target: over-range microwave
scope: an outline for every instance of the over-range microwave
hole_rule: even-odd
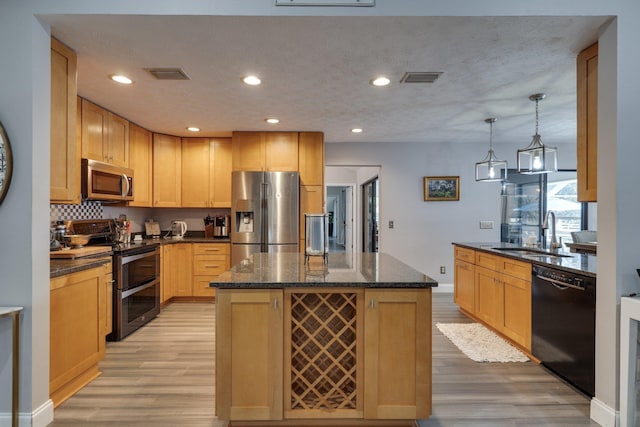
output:
[[[88,159],[82,159],[81,163],[82,167],[82,177],[81,181],[82,189],[82,197],[86,200],[113,201],[129,201],[133,200],[134,188],[133,177],[134,173],[132,169],[116,166],[110,164]]]

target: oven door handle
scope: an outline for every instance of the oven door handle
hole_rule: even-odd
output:
[[[560,290],[565,290],[569,288],[575,289],[577,290],[584,291],[584,288],[570,284],[558,281],[544,277],[540,276],[535,276],[535,278],[551,283],[553,286]]]
[[[124,299],[134,294],[157,285],[159,282],[158,278],[146,284],[136,287],[135,288],[124,291],[121,292],[121,299]]]
[[[155,255],[155,251],[151,251],[140,254],[125,256],[122,257],[122,264],[126,264],[134,261],[142,259],[146,257],[154,257]]]

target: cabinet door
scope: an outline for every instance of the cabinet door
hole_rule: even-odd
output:
[[[505,275],[502,276],[503,288],[503,313],[500,331],[515,342],[530,351],[531,349],[531,281]]]
[[[577,59],[577,166],[578,200],[582,202],[597,202],[597,124],[598,112],[597,108],[598,92],[598,44],[596,43],[580,53]]]
[[[181,207],[181,172],[182,168],[181,159],[181,141],[179,137],[160,134],[153,134],[153,183],[154,207]]]
[[[455,260],[454,281],[454,302],[464,309],[472,314],[475,313],[475,266],[470,263],[457,259]]]
[[[365,290],[365,363],[364,411],[366,419],[427,419],[431,414],[431,304],[431,289],[407,290],[385,290]]]
[[[475,270],[475,293],[476,297],[475,304],[475,315],[480,319],[489,325],[499,330],[501,323],[499,317],[502,310],[502,291],[503,289],[501,281],[500,273],[476,265]]]
[[[108,120],[108,115],[106,111],[97,105],[92,103],[86,99],[82,99],[82,132],[81,136],[82,146],[82,157],[105,162],[109,162],[106,146],[107,142]]]
[[[107,142],[106,146],[108,158],[108,162],[115,165],[125,167],[129,167],[129,121],[110,112],[107,112],[108,120]]]
[[[173,292],[171,279],[170,274],[172,267],[171,265],[173,252],[172,251],[175,245],[167,244],[169,245],[162,245],[161,254],[161,267],[160,290],[161,288],[160,297],[162,305],[173,297]]]
[[[181,207],[209,207],[210,191],[210,170],[211,166],[210,157],[210,143],[208,138],[182,138],[182,176]]]
[[[216,297],[216,340],[217,344],[216,359],[216,414],[219,419],[228,420],[281,420],[283,416],[283,315],[282,306],[283,294],[282,290],[240,290],[218,289]]]
[[[129,202],[129,206],[136,207],[153,207],[152,180],[153,162],[152,155],[152,133],[149,131],[135,124],[131,123],[129,127],[130,154],[129,159],[130,168],[134,170],[134,200]]]
[[[92,378],[86,377],[90,372],[92,365],[97,373],[97,364],[104,354],[105,344],[104,333],[105,311],[104,268],[98,267],[52,279],[50,283],[50,345],[49,392],[56,407],[78,388],[72,390],[68,387],[84,375],[87,382]]]
[[[210,174],[211,181],[210,186],[212,194],[210,207],[231,208],[231,185],[232,163],[232,143],[230,138],[212,138],[210,141],[213,168]]]
[[[301,185],[310,186],[308,185],[320,186],[324,186],[324,144],[323,133],[319,132],[299,132],[299,169]]]
[[[298,132],[266,132],[265,137],[265,169],[268,171],[298,171]]]
[[[104,293],[105,306],[104,311],[104,334],[105,336],[111,333],[113,329],[113,301],[114,297],[113,292],[113,285],[112,266],[110,262],[103,267]]]
[[[304,252],[305,248],[305,213],[323,213],[324,203],[323,204],[324,194],[324,187],[320,186],[300,186],[300,209],[299,216],[300,214],[299,225],[300,229],[299,233],[300,243],[300,252]]]
[[[265,132],[233,132],[232,137],[232,162],[234,171],[260,171],[264,170],[264,165],[265,151],[264,147],[265,143]]]
[[[80,147],[77,143],[76,133],[77,105],[77,62],[76,53],[52,37],[51,42],[51,167],[50,198],[52,202],[61,203],[80,203]]]
[[[173,296],[193,296],[192,253],[192,245],[187,243],[179,243],[173,245],[174,247],[171,253],[170,269],[169,274]]]

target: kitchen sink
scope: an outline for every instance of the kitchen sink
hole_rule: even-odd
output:
[[[549,258],[556,258],[571,257],[571,255],[567,255],[550,252],[531,248],[521,247],[495,247],[491,249],[506,252],[513,252],[522,255],[530,257]]]

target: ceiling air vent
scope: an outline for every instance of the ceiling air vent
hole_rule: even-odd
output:
[[[161,80],[191,80],[189,76],[180,68],[148,68],[145,70],[153,75],[156,79]]]
[[[402,78],[400,82],[403,83],[434,83],[438,79],[442,72],[407,72]]]

